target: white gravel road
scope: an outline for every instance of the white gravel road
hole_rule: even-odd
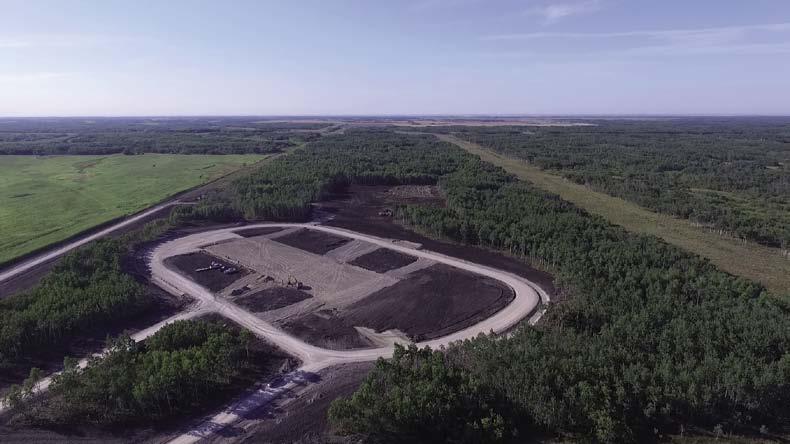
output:
[[[295,390],[304,383],[304,375],[338,364],[369,361],[393,356],[393,347],[347,350],[330,350],[311,345],[287,333],[227,300],[215,298],[212,292],[164,265],[164,259],[171,256],[193,252],[210,243],[240,237],[232,232],[239,228],[228,228],[187,236],[162,244],[152,253],[151,266],[153,280],[164,289],[175,294],[187,294],[201,301],[203,307],[210,307],[301,360],[303,364],[300,368],[286,376],[286,383],[277,387],[268,386],[244,398],[194,429],[170,441],[174,444],[194,443],[237,421],[247,413],[277,398],[279,394]],[[515,297],[510,304],[492,316],[472,326],[446,336],[416,344],[421,347],[429,346],[435,349],[457,341],[472,338],[482,333],[502,333],[530,315],[530,323],[536,322],[542,314],[540,302],[549,303],[549,296],[539,286],[519,276],[437,253],[405,246],[392,240],[362,234],[343,229],[312,224],[272,224],[249,225],[244,228],[252,228],[269,226],[306,228],[343,236],[448,265],[499,280],[514,289]]]
[[[215,312],[228,318],[301,360],[302,367],[282,377],[277,384],[271,384],[243,398],[197,427],[169,442],[181,444],[193,443],[213,434],[236,422],[247,414],[276,399],[284,393],[296,391],[309,382],[310,376],[322,369],[339,364],[369,361],[393,356],[393,347],[346,350],[332,350],[313,346],[283,331],[224,298],[216,298],[214,293],[164,265],[164,260],[169,257],[196,251],[211,243],[241,237],[233,233],[239,226],[194,234],[169,241],[158,246],[150,256],[152,282],[176,296],[187,295],[197,300],[189,310],[137,333],[133,338],[139,341],[153,334],[169,322]],[[269,226],[291,228],[305,228],[347,237],[408,254],[429,261],[441,263],[499,280],[514,289],[515,298],[510,304],[490,317],[474,325],[446,336],[416,344],[420,347],[429,346],[435,349],[482,334],[505,332],[525,318],[530,317],[529,323],[534,324],[543,313],[540,302],[549,303],[549,295],[537,285],[517,275],[426,250],[417,249],[405,243],[337,228],[311,224],[267,223],[244,226],[245,229]],[[0,274],[0,281],[7,279],[133,222],[174,203],[168,203],[153,208],[121,223],[12,268]],[[38,383],[37,391],[46,390],[52,380],[48,377]],[[0,412],[6,407],[0,404]]]

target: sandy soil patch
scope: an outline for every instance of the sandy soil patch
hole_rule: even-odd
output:
[[[208,247],[209,252],[220,257],[226,258],[230,261],[239,261],[243,266],[257,271],[260,275],[273,277],[276,283],[284,283],[293,278],[303,283],[305,290],[324,303],[334,307],[342,307],[355,302],[374,292],[397,282],[398,278],[372,272],[339,262],[329,257],[321,256],[265,238],[257,237],[238,239],[230,242]]]

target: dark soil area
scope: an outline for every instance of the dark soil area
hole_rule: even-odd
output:
[[[370,327],[378,331],[390,329],[399,329],[418,341],[440,337],[474,324],[490,316],[508,304],[514,297],[513,290],[499,281],[442,264],[438,264],[410,274],[408,278],[376,292],[349,306],[342,316],[347,324]]]
[[[277,406],[267,409],[259,415],[260,419],[251,426],[242,429],[245,436],[240,442],[247,443],[290,443],[294,442],[317,443],[354,443],[359,442],[358,438],[334,436],[327,421],[327,413],[330,403],[336,398],[349,396],[356,390],[373,367],[373,362],[340,365],[323,370],[319,374],[321,381],[312,388],[281,407]],[[222,438],[218,438],[210,442],[227,442]],[[246,424],[239,424],[240,429]]]
[[[284,229],[281,227],[259,227],[255,228],[250,228],[242,229],[234,231],[234,233],[244,237],[253,237],[257,236],[270,234],[278,232]]]
[[[204,252],[197,252],[188,254],[169,257],[164,260],[165,265],[188,277],[192,280],[214,292],[219,291],[246,275],[248,271],[242,267],[217,258]],[[221,269],[214,269],[202,271],[196,271],[197,269],[206,268],[210,266],[213,261],[221,264],[225,267],[231,267],[236,268],[236,272],[229,274],[224,273]]]
[[[313,297],[311,295],[302,291],[293,288],[275,287],[271,287],[255,293],[243,296],[234,300],[235,303],[253,312],[261,312],[278,309]]]
[[[301,229],[284,236],[278,236],[275,240],[286,245],[304,250],[315,254],[322,255],[345,244],[351,240],[351,239],[315,230]]]
[[[339,350],[343,350],[370,347],[371,345],[366,339],[362,338],[353,326],[345,321],[334,313],[329,311],[323,311],[318,313],[312,313],[289,319],[280,324],[280,328],[310,344],[320,347]]]
[[[535,282],[551,295],[556,293],[553,283],[553,277],[549,274],[531,267],[523,261],[492,250],[434,239],[417,233],[400,224],[392,216],[379,216],[379,211],[405,204],[426,205],[444,205],[433,198],[401,197],[396,193],[388,192],[394,187],[352,185],[343,192],[335,194],[323,202],[316,204],[314,213],[315,219],[323,221],[326,225],[338,227],[382,237],[405,240],[422,244],[425,249],[510,272]]]
[[[355,259],[349,264],[364,268],[375,272],[382,273],[408,265],[416,261],[418,258],[403,253],[385,248],[380,248]]]

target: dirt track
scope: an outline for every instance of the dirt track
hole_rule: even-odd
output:
[[[229,228],[188,236],[165,243],[155,250],[151,259],[152,276],[155,283],[168,291],[178,294],[185,293],[199,300],[203,307],[215,311],[245,327],[301,360],[304,364],[298,370],[287,375],[284,384],[257,392],[217,415],[200,427],[174,439],[173,443],[192,443],[209,436],[245,416],[253,406],[258,408],[305,383],[305,379],[319,370],[338,364],[372,361],[381,357],[391,357],[393,347],[386,347],[352,350],[333,350],[316,347],[290,335],[235,304],[215,297],[212,292],[165,266],[163,261],[168,257],[195,251],[208,244],[240,237]],[[247,228],[272,226],[287,227],[298,227],[363,241],[420,258],[426,259],[485,276],[500,281],[514,290],[515,298],[507,307],[490,317],[472,326],[446,336],[417,344],[437,348],[484,333],[506,331],[524,318],[532,315],[531,323],[536,321],[542,313],[539,308],[541,300],[548,303],[548,295],[538,287],[525,279],[512,274],[431,252],[401,245],[390,240],[361,234],[337,228],[306,224],[257,224]]]
[[[148,337],[167,323],[177,319],[190,318],[207,313],[217,313],[244,327],[302,361],[300,368],[283,376],[281,380],[252,393],[210,419],[197,428],[173,439],[172,443],[192,443],[213,435],[287,393],[292,393],[313,382],[317,371],[340,364],[374,361],[380,357],[389,358],[393,352],[393,346],[351,350],[334,350],[322,348],[306,343],[259,318],[247,310],[225,299],[216,297],[211,291],[165,265],[165,260],[170,257],[195,252],[207,245],[243,237],[233,232],[239,229],[235,227],[199,233],[175,239],[160,245],[152,253],[150,259],[152,281],[166,291],[179,296],[186,294],[198,300],[190,310],[137,333],[134,338],[138,340]],[[452,334],[416,344],[421,347],[439,348],[457,341],[474,337],[481,333],[500,333],[506,331],[525,318],[531,316],[530,323],[536,322],[542,314],[541,302],[548,302],[549,296],[540,287],[517,275],[425,250],[420,250],[392,240],[358,233],[340,228],[307,224],[275,223],[250,225],[246,229],[270,227],[299,228],[362,241],[415,257],[423,261],[435,262],[482,275],[501,282],[513,290],[515,297],[510,304],[490,317]],[[46,390],[51,381],[50,377],[37,384],[37,390]]]

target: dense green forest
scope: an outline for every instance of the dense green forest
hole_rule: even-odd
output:
[[[273,161],[270,165],[234,182],[226,193],[207,198],[201,205],[176,208],[172,217],[176,220],[195,218],[205,218],[220,221],[243,217],[248,219],[305,220],[310,217],[310,204],[351,183],[362,184],[419,184],[434,183],[443,175],[457,168],[461,159],[460,152],[444,145],[438,146],[431,138],[405,137],[386,131],[350,131],[344,136],[328,136],[311,143],[306,147]]]
[[[448,132],[506,155],[524,159],[540,168],[558,173],[576,182],[660,212],[691,220],[743,238],[771,246],[787,248],[790,244],[790,121],[785,118],[766,118],[698,119],[688,118],[667,120],[589,121],[595,126],[555,127],[450,127],[428,129],[432,131]]]
[[[194,154],[234,154],[278,152],[295,144],[320,137],[316,131],[328,125],[320,123],[280,122],[249,118],[170,118],[148,119],[117,118],[75,119],[0,119],[0,154],[34,155],[145,153]]]
[[[274,162],[238,184],[232,206],[243,213],[246,192],[261,199],[249,208],[249,214],[303,217],[308,202],[345,183],[402,183],[437,179],[447,198],[447,208],[404,207],[397,210],[401,221],[433,235],[505,251],[555,272],[558,284],[573,296],[567,302],[553,306],[539,328],[521,328],[511,339],[482,338],[449,348],[445,365],[453,376],[433,378],[419,366],[435,362],[417,355],[378,367],[367,384],[382,396],[355,396],[333,409],[333,420],[342,430],[403,438],[420,435],[420,425],[437,421],[433,408],[419,408],[402,397],[411,390],[424,390],[419,396],[434,397],[431,393],[467,393],[472,380],[497,404],[491,415],[481,415],[482,406],[459,398],[451,401],[472,409],[458,419],[473,428],[476,420],[497,423],[485,437],[503,439],[528,430],[576,433],[602,441],[637,440],[690,427],[732,430],[772,429],[787,422],[790,397],[790,308],[768,295],[760,285],[718,271],[709,262],[654,238],[631,234],[562,200],[525,184],[451,145],[427,137],[408,136],[376,131],[357,131],[344,136],[329,137],[305,147],[286,160]],[[386,429],[372,411],[390,413]]]
[[[521,327],[509,338],[482,337],[452,346],[442,353],[412,349],[399,350],[393,362],[380,361],[358,392],[331,407],[331,421],[343,432],[364,434],[386,441],[433,441],[439,430],[455,442],[515,441],[533,433],[565,434],[605,442],[643,441],[695,429],[752,433],[780,431],[790,420],[790,308],[755,283],[723,273],[703,259],[651,237],[632,234],[513,177],[450,144],[425,136],[409,136],[378,130],[356,130],[343,135],[327,136],[263,167],[259,171],[234,183],[227,191],[176,215],[174,219],[235,217],[304,219],[309,213],[309,203],[348,183],[369,184],[438,183],[447,199],[446,207],[398,207],[396,215],[401,222],[431,235],[506,252],[554,273],[557,285],[571,297],[552,306],[538,327]]]
[[[142,343],[136,343],[126,335],[111,340],[104,356],[91,358],[86,369],[78,369],[74,359],[66,359],[64,372],[56,376],[46,397],[31,397],[24,387],[16,387],[11,394],[12,405],[17,407],[18,417],[14,420],[49,426],[62,425],[99,425],[104,426],[131,425],[146,425],[197,411],[207,404],[214,404],[214,398],[233,385],[249,362],[252,336],[247,330],[231,329],[216,322],[192,321],[178,321],[165,327]]]
[[[61,343],[72,335],[92,331],[98,331],[120,320],[133,317],[145,310],[152,302],[142,286],[120,270],[120,260],[127,247],[121,240],[106,239],[92,243],[65,256],[59,264],[32,290],[0,300],[0,365],[12,365],[24,358]]]

